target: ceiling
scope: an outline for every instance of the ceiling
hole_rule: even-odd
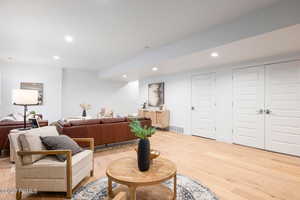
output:
[[[158,69],[158,71],[152,71],[153,64],[139,69],[129,70],[126,72],[127,76],[126,80],[137,80],[146,77],[174,73],[184,71],[193,71],[191,70],[207,67],[217,67],[231,64],[244,63],[248,61],[260,60],[264,58],[277,57],[289,55],[300,55],[300,42],[299,38],[300,32],[300,24],[292,26],[267,33],[234,42],[221,46],[203,51],[198,52],[185,56],[180,57],[155,65]],[[125,80],[122,76],[122,71],[118,74],[114,74],[110,79],[119,80]],[[211,53],[217,52],[220,56],[216,58],[211,57]]]
[[[207,29],[215,25],[228,22],[257,9],[267,7],[280,0],[229,0],[223,1],[215,0],[117,0],[12,0],[0,0],[0,59],[6,63],[8,57],[12,57],[14,62],[45,66],[54,66],[68,68],[78,68],[94,70],[106,69],[123,62],[147,51],[146,45],[153,49],[180,40],[193,34]],[[63,40],[65,35],[70,35],[74,37],[74,43],[67,43]],[[54,60],[52,56],[59,56],[61,60]]]

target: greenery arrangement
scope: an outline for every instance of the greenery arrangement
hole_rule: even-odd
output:
[[[147,138],[152,136],[156,131],[156,129],[152,127],[148,127],[146,126],[142,127],[140,121],[136,120],[133,120],[129,125],[129,126],[131,129],[131,130],[135,135],[135,136],[140,138],[141,139],[147,139]]]
[[[30,111],[30,113],[28,114],[35,115],[36,115],[36,111],[32,111],[34,110]]]

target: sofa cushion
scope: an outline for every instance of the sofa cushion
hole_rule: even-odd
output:
[[[46,150],[46,148],[43,144],[40,138],[40,135],[36,134],[26,133],[28,134],[20,134],[18,137],[18,139],[21,145],[22,150],[25,151],[37,151]],[[26,155],[22,157],[22,161],[24,165],[32,164],[33,163],[39,160],[44,157],[46,156],[44,155],[40,155]]]
[[[74,155],[82,151],[82,148],[73,140],[68,136],[64,135],[59,135],[61,136],[51,136],[41,137],[41,140],[48,150],[70,150],[72,151],[72,155]],[[60,154],[62,155],[56,155],[56,157],[61,161],[65,161],[66,159],[66,155],[64,154]]]
[[[127,121],[126,118],[102,118],[101,121],[103,124],[112,123],[126,122]]]
[[[101,120],[99,119],[92,119],[88,120],[82,120],[70,121],[71,126],[76,126],[87,125],[100,124],[101,122]]]

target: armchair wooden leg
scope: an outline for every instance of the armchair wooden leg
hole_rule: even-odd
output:
[[[21,200],[22,198],[22,192],[18,190],[16,193],[16,200]]]
[[[66,199],[71,199],[72,197],[72,191],[68,191],[66,194]]]
[[[94,170],[91,170],[90,175],[92,178],[94,175]]]

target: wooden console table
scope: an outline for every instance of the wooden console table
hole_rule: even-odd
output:
[[[169,127],[170,115],[170,111],[168,110],[150,110],[143,109],[139,110],[139,116],[142,117],[150,118],[152,122],[152,126],[159,128],[163,128],[161,129],[167,128]]]

